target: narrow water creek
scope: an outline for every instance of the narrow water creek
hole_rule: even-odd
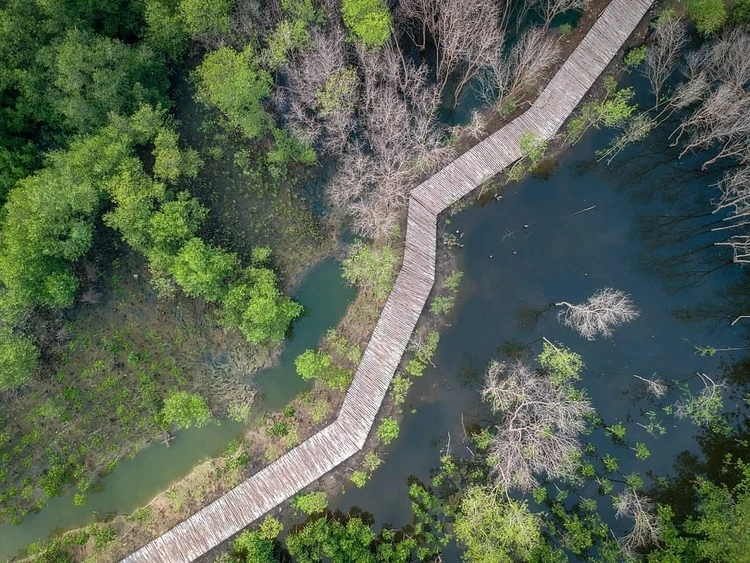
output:
[[[122,461],[111,474],[102,479],[99,492],[92,493],[84,506],[74,506],[73,491],[53,499],[38,513],[29,515],[20,525],[7,524],[0,526],[0,560],[10,558],[32,542],[45,538],[55,530],[79,527],[95,521],[99,517],[110,513],[127,514],[149,502],[154,496],[185,476],[202,460],[220,455],[231,441],[243,432],[243,425],[223,418],[217,423],[206,427],[179,431],[168,448],[160,443],[151,444],[132,459]],[[340,263],[331,257],[317,265],[308,273],[295,295],[295,299],[305,306],[305,316],[295,323],[293,335],[287,341],[278,365],[262,371],[254,377],[261,396],[254,406],[256,413],[280,408],[304,389],[306,384],[295,372],[294,358],[306,348],[314,347],[328,329],[336,326],[343,316],[350,301],[354,296],[354,290],[342,280]]]
[[[596,162],[595,150],[606,146],[613,134],[605,132],[589,132],[578,145],[564,152],[547,178],[528,177],[485,205],[473,205],[450,220],[445,229],[459,236],[464,247],[453,251],[464,276],[455,307],[442,330],[434,367],[415,380],[404,410],[406,414],[398,440],[387,449],[385,463],[362,490],[350,485],[331,505],[346,512],[354,505],[373,515],[377,529],[382,523],[400,527],[412,521],[407,481],[412,477],[429,484],[430,470],[439,466],[440,451],[450,442],[454,455],[469,455],[463,444],[465,426],[477,422],[485,424],[492,419],[478,399],[484,370],[491,358],[507,359],[503,352],[523,346],[533,355],[540,353],[542,336],[580,352],[586,364],[580,384],[591,396],[595,407],[608,425],[620,420],[626,426],[630,442],[644,442],[653,454],[645,463],[620,450],[622,472],[670,474],[678,452],[697,449],[695,425],[658,412],[668,433],[656,438],[637,425],[648,410],[660,410],[633,375],[683,381],[698,391],[697,371],[721,378],[723,365],[743,355],[743,351],[705,356],[697,355],[695,346],[745,349],[742,327],[729,325],[743,310],[733,299],[728,287],[740,279],[740,270],[726,250],[713,245],[724,233],[710,232],[717,217],[711,215],[710,201],[722,172],[699,172],[701,160],[691,156],[678,162],[662,128],[644,142],[625,151],[611,166]],[[628,292],[642,314],[633,322],[617,329],[610,340],[586,341],[557,321],[555,307],[546,308],[558,300],[581,302],[604,286]],[[614,450],[610,441],[596,444],[602,453]],[[608,521],[618,533],[628,524]],[[456,552],[448,551],[445,560],[459,560]],[[727,397],[727,408],[735,409],[734,399]]]

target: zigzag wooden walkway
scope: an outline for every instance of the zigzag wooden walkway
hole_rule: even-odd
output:
[[[249,525],[253,521],[318,479],[362,449],[434,283],[436,251],[436,222],[439,213],[520,158],[520,138],[526,131],[533,131],[539,138],[551,140],[630,35],[652,4],[654,0],[612,0],[587,35],[559,70],[529,110],[458,158],[412,191],[410,196],[403,264],[347,394],[337,420],[229,492],[122,561],[129,563],[180,563],[192,561]]]

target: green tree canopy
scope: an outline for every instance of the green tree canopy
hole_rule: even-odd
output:
[[[697,490],[699,499],[697,515],[689,520],[685,526],[687,532],[697,537],[697,551],[703,559],[715,563],[745,560],[750,552],[750,482],[750,467],[740,463],[738,469],[742,472],[743,478],[731,491],[726,485],[720,485],[704,478],[699,478]]]
[[[178,12],[185,28],[191,36],[195,37],[207,33],[218,33],[223,34],[228,32],[229,28],[229,13],[231,6],[231,0],[179,0]]]
[[[145,42],[155,51],[162,54],[167,61],[176,61],[185,50],[187,38],[187,32],[178,11],[172,7],[173,2],[162,0],[145,0],[144,16],[146,25],[145,36]]]
[[[346,389],[352,378],[351,372],[334,364],[330,355],[316,350],[308,349],[298,356],[295,360],[295,367],[298,374],[305,380],[316,379],[333,389],[342,391]]]
[[[454,529],[457,540],[466,548],[466,559],[474,563],[510,563],[514,561],[529,561],[532,553],[542,541],[539,517],[530,512],[526,502],[513,499],[500,495],[495,491],[481,486],[473,485],[465,493],[461,501],[459,512],[456,516]]]
[[[296,533],[289,535],[286,540],[286,545],[290,554],[299,563],[319,563],[323,561],[330,561],[334,563],[376,563],[376,558],[370,548],[377,537],[360,518],[350,518],[345,525],[333,520],[322,518],[308,524]]]
[[[191,149],[183,150],[178,147],[179,135],[175,131],[163,126],[156,135],[153,142],[154,146],[153,154],[155,158],[153,168],[154,176],[164,181],[174,181],[181,177],[195,178],[199,172],[202,162],[195,150]]]
[[[201,297],[207,301],[219,301],[227,292],[227,281],[236,273],[239,266],[238,257],[234,254],[209,245],[199,238],[195,237],[186,242],[176,255],[172,269],[172,273],[176,282],[186,294],[192,297]]]
[[[208,209],[186,192],[180,192],[176,200],[164,203],[159,210],[150,217],[150,233],[153,243],[165,252],[176,253],[183,244],[194,236],[205,220],[208,214]]]
[[[166,190],[164,184],[152,180],[143,170],[140,161],[133,158],[123,162],[116,174],[106,182],[106,189],[116,207],[103,216],[106,225],[120,232],[123,239],[133,248],[141,252],[146,252],[152,245],[150,234],[152,217],[158,203],[163,201],[166,197]]]
[[[686,9],[691,18],[695,21],[698,32],[704,36],[714,35],[724,24],[727,20],[728,16],[725,4],[725,0],[687,0]]]
[[[277,563],[278,561],[274,554],[274,544],[273,540],[263,537],[261,533],[257,531],[244,531],[237,536],[232,545],[234,552],[240,558],[239,560],[248,563]]]
[[[321,378],[326,371],[332,368],[332,358],[327,354],[311,349],[306,350],[295,359],[295,367],[298,374],[305,380],[316,379]]]
[[[166,398],[161,412],[164,423],[175,428],[203,427],[211,421],[211,413],[205,398],[198,394],[193,394],[182,391],[173,391]]]
[[[166,92],[168,88],[167,73],[163,60],[147,46],[142,44],[129,45],[117,40],[72,28],[67,34],[60,45],[54,49],[54,61],[52,65],[52,79],[54,86],[50,94],[53,98],[53,104],[64,117],[69,127],[77,131],[91,131],[105,124],[110,112],[128,116],[145,103],[158,103],[167,104]]]
[[[230,288],[223,302],[223,313],[225,322],[228,326],[239,329],[251,344],[260,344],[270,342],[280,342],[284,337],[291,322],[303,312],[303,307],[282,294],[278,288],[276,275],[271,269],[252,267],[246,269],[242,278]]]
[[[127,160],[132,149],[129,138],[112,129],[107,129],[97,134],[74,141],[68,151],[51,153],[46,168],[20,182],[10,194],[4,209],[4,216],[0,234],[0,281],[6,290],[0,298],[7,319],[18,315],[27,308],[37,304],[55,307],[66,307],[72,304],[77,285],[70,265],[88,251],[92,243],[94,224],[105,198],[104,184]]]
[[[389,38],[392,26],[390,10],[383,0],[343,0],[342,9],[342,14],[345,25],[356,40],[369,49],[376,49],[382,46]]]
[[[259,136],[269,128],[271,122],[270,117],[263,108],[262,101],[270,94],[272,80],[269,73],[259,69],[255,54],[250,46],[240,53],[228,47],[223,47],[206,55],[196,70],[198,100],[205,104],[216,108],[226,117],[231,125],[239,130],[250,140]]]

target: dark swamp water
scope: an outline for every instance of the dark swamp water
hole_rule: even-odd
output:
[[[580,352],[586,364],[579,386],[586,389],[605,424],[623,423],[629,443],[644,442],[653,455],[644,462],[615,445],[600,432],[588,437],[602,454],[609,452],[618,456],[621,473],[671,475],[677,454],[685,450],[697,451],[697,427],[691,422],[663,414],[659,407],[679,397],[675,390],[657,404],[634,375],[680,381],[699,391],[698,371],[721,379],[724,365],[740,358],[744,351],[717,352],[713,357],[696,354],[695,346],[745,349],[744,327],[729,323],[746,310],[745,301],[729,288],[741,280],[741,267],[731,264],[731,253],[713,244],[727,233],[710,232],[720,218],[710,215],[710,200],[719,193],[713,185],[721,178],[721,171],[700,172],[701,155],[676,160],[676,149],[666,149],[669,129],[661,128],[646,141],[625,151],[611,166],[596,162],[595,150],[606,146],[613,134],[606,132],[588,132],[579,144],[563,153],[546,179],[532,176],[503,190],[502,197],[484,205],[474,205],[450,219],[445,229],[458,235],[464,247],[453,251],[464,276],[454,309],[442,331],[435,364],[411,387],[399,438],[386,452],[385,463],[362,490],[350,485],[331,507],[346,511],[355,506],[372,514],[377,528],[382,524],[400,527],[412,522],[407,480],[414,478],[429,484],[430,471],[436,467],[450,436],[452,453],[465,456],[464,425],[492,420],[478,398],[485,367],[492,358],[507,359],[505,352],[523,345],[533,357],[541,351],[542,336]],[[629,293],[641,314],[634,322],[616,329],[612,339],[588,342],[558,322],[554,306],[535,319],[533,314],[560,300],[580,302],[602,287],[613,287]],[[667,432],[655,438],[636,424],[648,422],[644,413],[654,410]],[[618,535],[629,525],[616,520],[605,509],[602,516]],[[725,395],[725,409],[735,411],[742,401],[728,391]],[[450,547],[445,560],[459,560],[455,545]]]

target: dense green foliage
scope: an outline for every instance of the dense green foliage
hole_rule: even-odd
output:
[[[235,274],[239,266],[239,262],[235,254],[209,246],[199,238],[192,238],[183,245],[175,256],[172,270],[175,280],[186,293],[193,297],[200,297],[207,301],[218,301],[226,294],[227,280]]]
[[[704,478],[699,479],[697,485],[698,503],[696,516],[689,518],[685,525],[685,530],[697,538],[696,543],[697,551],[700,556],[711,562],[730,561],[739,561],[745,558],[750,551],[750,529],[747,524],[750,520],[750,467],[740,463],[733,467],[744,477],[731,491],[726,484],[718,484]]]
[[[315,379],[332,389],[342,391],[346,390],[352,378],[351,372],[335,364],[332,357],[328,354],[319,351],[308,349],[295,359],[295,366],[298,374],[305,380]]]
[[[0,423],[0,520],[17,522],[71,485],[76,486],[75,504],[84,504],[88,490],[100,475],[163,434],[167,427],[200,426],[210,419],[207,399],[223,413],[227,403],[222,392],[247,405],[246,398],[225,375],[217,391],[196,374],[207,341],[220,331],[219,320],[238,335],[224,334],[218,340],[234,342],[241,332],[254,345],[279,342],[303,308],[281,293],[279,278],[269,262],[271,249],[253,249],[256,243],[277,242],[265,218],[292,210],[302,215],[285,219],[309,227],[304,205],[272,181],[258,182],[258,192],[273,184],[277,201],[263,207],[257,229],[270,231],[241,246],[217,229],[214,194],[207,198],[204,160],[216,154],[206,149],[234,117],[247,131],[258,128],[250,151],[253,177],[284,177],[291,162],[313,163],[317,157],[310,147],[274,125],[260,104],[270,91],[272,81],[250,50],[233,58],[208,46],[224,43],[231,32],[231,1],[173,0],[102,0],[44,1],[8,0],[0,5],[0,337],[0,390],[7,398]],[[212,77],[207,95],[226,120],[180,125],[172,114],[186,115],[170,84],[188,84],[169,75],[173,68],[185,73],[207,50],[206,61],[194,75]],[[308,0],[283,2],[288,19],[311,25],[321,16]],[[187,295],[215,304],[205,310],[205,320],[196,325]],[[227,61],[233,65],[231,77],[244,82],[221,83],[221,65]],[[173,310],[155,301],[154,287],[160,296],[180,300]],[[198,150],[185,146],[184,130]],[[235,103],[231,89],[240,85]]]
[[[397,420],[392,417],[387,417],[382,420],[377,429],[377,436],[383,444],[387,445],[394,441],[398,437],[400,428]]]
[[[262,106],[262,100],[271,93],[271,77],[269,73],[259,68],[254,50],[249,46],[240,53],[226,46],[208,54],[196,70],[198,86],[198,99],[204,103],[218,109],[227,119],[231,126],[235,127],[249,139],[257,138],[270,127],[270,118]]]
[[[211,412],[205,399],[197,394],[180,391],[170,393],[164,401],[162,412],[162,416],[166,425],[178,428],[185,428],[206,426],[211,418]]]
[[[538,358],[540,364],[549,374],[556,384],[560,385],[571,380],[576,380],[580,378],[580,373],[585,366],[580,355],[560,344],[554,345],[544,340],[542,352]]]
[[[732,7],[730,17],[732,22],[737,24],[746,26],[750,25],[750,0],[737,0]]]
[[[323,512],[328,508],[328,500],[325,492],[319,491],[297,495],[291,499],[291,504],[295,509],[307,515],[311,515]]]
[[[685,4],[688,15],[695,21],[698,32],[702,35],[707,36],[714,34],[722,27],[727,20],[728,16],[725,4],[725,0],[686,0]]]
[[[314,521],[287,539],[286,544],[289,553],[300,563],[318,563],[324,560],[329,560],[333,563],[347,563],[353,561],[365,563],[370,561],[375,562],[374,554],[370,551],[370,547],[376,536],[360,518],[353,518],[342,524],[336,521],[329,521],[323,518]]]
[[[354,244],[350,249],[349,255],[343,262],[343,276],[350,283],[356,285],[379,302],[385,301],[392,286],[396,268],[398,264],[398,256],[392,247],[387,244],[375,247],[360,241]]]
[[[74,29],[67,33],[62,42],[56,49],[51,75],[55,90],[52,94],[55,108],[63,117],[66,126],[78,132],[89,132],[105,124],[109,114],[130,115],[143,104],[166,103],[167,74],[163,60],[155,54],[151,48],[144,44],[132,46],[117,40]]]
[[[526,502],[505,497],[486,487],[473,486],[464,492],[454,528],[456,539],[466,546],[465,559],[474,563],[508,563],[519,560],[528,562],[533,551],[542,540],[541,536],[539,516],[530,511]]]
[[[129,114],[145,102],[167,104],[168,70],[165,61],[181,52],[179,27],[167,32],[169,8],[162,0],[139,2],[93,0],[86,2],[29,2],[25,0],[9,0],[0,9],[0,141],[0,203],[15,183],[41,164],[43,151],[65,147],[70,134],[91,132],[106,123],[109,112]]]
[[[105,183],[123,166],[134,163],[130,154],[134,142],[115,127],[108,127],[100,133],[75,141],[67,152],[55,152],[49,156],[47,166],[40,172],[23,180],[11,193],[4,209],[4,218],[0,231],[0,279],[6,291],[0,296],[0,309],[7,320],[13,320],[35,305],[66,307],[72,304],[78,284],[72,265],[90,249],[93,241],[94,225],[105,199]]]
[[[291,322],[302,314],[303,308],[279,291],[276,274],[268,268],[252,266],[247,268],[240,277],[228,290],[222,301],[223,320],[227,326],[239,329],[250,343],[259,344],[270,342],[280,342],[284,337]]]
[[[228,15],[231,5],[231,0],[179,0],[178,13],[186,31],[193,36],[197,36],[208,33],[227,33],[229,26],[229,20]]]
[[[343,0],[342,7],[342,15],[345,24],[355,39],[369,49],[376,49],[383,45],[389,38],[391,31],[391,16],[387,5],[381,0]]]

